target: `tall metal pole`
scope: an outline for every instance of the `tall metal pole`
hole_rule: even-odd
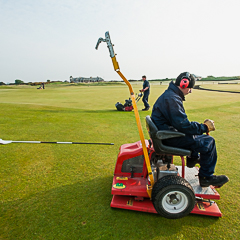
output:
[[[47,144],[79,144],[96,145],[114,145],[114,143],[98,143],[82,142],[56,142],[40,141],[20,141],[4,140],[0,139],[0,144],[7,145],[5,144],[16,143],[27,143],[42,144],[40,143]]]
[[[97,50],[99,45],[103,40],[103,42],[107,42],[107,46],[108,46],[114,69],[119,75],[127,85],[129,88],[130,94],[132,101],[136,120],[140,138],[143,150],[145,161],[147,167],[148,173],[150,180],[150,187],[149,185],[145,186],[147,187],[147,192],[150,198],[151,198],[152,192],[152,188],[154,184],[154,181],[151,167],[147,149],[143,132],[139,114],[137,106],[133,89],[130,83],[124,76],[121,72],[120,69],[118,62],[117,62],[115,54],[113,49],[113,45],[110,38],[109,32],[106,32],[105,35],[106,39],[100,38],[99,39],[96,46]]]

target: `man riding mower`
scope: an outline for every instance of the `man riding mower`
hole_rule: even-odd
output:
[[[207,170],[205,165],[201,163],[205,153],[204,151],[199,151],[200,147],[188,149],[179,139],[189,138],[189,131],[194,130],[194,134],[198,134],[207,133],[215,127],[213,123],[210,119],[203,124],[192,122],[190,127],[184,132],[186,126],[189,127],[189,122],[186,116],[180,123],[183,124],[180,132],[176,123],[166,120],[161,123],[165,113],[165,109],[158,109],[158,102],[164,100],[160,97],[154,106],[152,117],[146,116],[146,124],[150,139],[145,140],[133,90],[131,85],[121,72],[116,58],[110,38],[109,32],[105,32],[106,39],[99,38],[96,49],[102,41],[106,42],[108,47],[113,64],[115,70],[128,86],[133,105],[136,120],[140,138],[140,141],[133,143],[125,144],[120,147],[115,168],[111,192],[113,196],[110,207],[147,212],[157,213],[167,218],[181,218],[191,213],[219,217],[223,216],[216,203],[210,199],[221,199],[214,186],[220,186],[229,180],[226,176],[220,177],[213,177],[212,173],[215,166],[214,160],[210,162],[211,169]],[[175,90],[179,91],[180,96],[176,96],[175,102],[175,106],[181,106],[185,95],[192,90],[187,89],[191,87],[189,84],[181,91],[176,84]],[[179,156],[182,163],[180,167],[173,164],[173,156]],[[194,167],[196,158],[198,162],[198,152],[200,152],[200,157],[201,171],[196,167]],[[176,113],[178,117],[183,117],[185,112],[183,108],[178,108],[180,115]],[[157,119],[157,110],[163,110],[161,119]],[[191,161],[189,167],[185,166],[185,157]],[[198,174],[205,179],[199,184]],[[214,148],[215,144],[211,144],[210,151],[215,152]],[[185,78],[191,76],[186,75],[181,79],[185,83]],[[175,145],[174,142],[179,142],[183,145]],[[160,125],[166,127],[161,130]],[[210,176],[203,175],[210,172]],[[163,96],[168,97],[167,93]],[[174,92],[169,95],[178,93]],[[189,83],[192,80],[188,79]],[[214,139],[210,137],[207,139]]]
[[[184,149],[191,150],[191,156],[187,157],[187,165],[190,166],[199,163],[201,167],[199,171],[199,179],[201,187],[207,187],[211,185],[220,187],[229,180],[225,175],[217,176],[213,175],[217,159],[217,152],[214,138],[208,135],[209,132],[215,130],[214,121],[206,119],[203,124],[196,122],[190,122],[185,112],[183,105],[183,101],[185,101],[185,96],[192,92],[192,89],[195,84],[195,79],[193,75],[188,72],[184,72],[178,76],[175,82],[171,82],[168,88],[157,100],[153,107],[151,119],[159,130],[168,130],[185,133],[185,136],[177,138],[164,140],[164,144],[169,146],[182,148]],[[202,133],[208,133],[206,135]]]

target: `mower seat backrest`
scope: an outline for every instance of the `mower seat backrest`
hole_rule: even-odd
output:
[[[147,116],[146,119],[146,125],[148,132],[153,144],[154,149],[157,154],[168,154],[182,156],[189,156],[191,155],[191,151],[190,150],[182,149],[174,147],[167,146],[162,143],[162,140],[167,139],[178,137],[182,137],[186,135],[184,133],[166,130],[161,130],[159,131],[156,126],[153,122],[150,116]]]

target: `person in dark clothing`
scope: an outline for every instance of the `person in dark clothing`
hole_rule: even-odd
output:
[[[187,72],[179,74],[174,84],[173,80],[170,84],[168,88],[157,100],[153,107],[151,118],[159,130],[170,130],[185,133],[185,137],[180,137],[164,140],[163,143],[169,146],[182,148],[184,149],[191,150],[192,154],[187,159],[187,167],[194,167],[196,163],[200,163],[199,178],[200,186],[205,187],[211,185],[219,187],[229,181],[228,177],[224,175],[217,176],[213,175],[217,160],[217,152],[214,138],[208,135],[202,133],[208,133],[215,130],[214,121],[207,119],[203,123],[193,122],[189,121],[184,109],[183,104],[186,95],[192,92],[192,89],[195,84],[195,80],[194,76]]]
[[[150,92],[150,85],[148,81],[146,80],[146,76],[144,76],[146,75],[142,76],[143,84],[143,89],[142,89],[139,91],[144,93],[142,100],[144,104],[145,108],[143,109],[142,110],[142,111],[146,111],[150,109],[150,105],[148,103],[148,99]]]

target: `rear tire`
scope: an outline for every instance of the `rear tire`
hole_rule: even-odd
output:
[[[152,198],[153,204],[157,212],[162,216],[166,218],[173,219],[181,218],[187,215],[191,212],[195,205],[195,195],[191,185],[186,180],[179,176],[173,175],[168,175],[161,178],[154,184],[152,192]]]

